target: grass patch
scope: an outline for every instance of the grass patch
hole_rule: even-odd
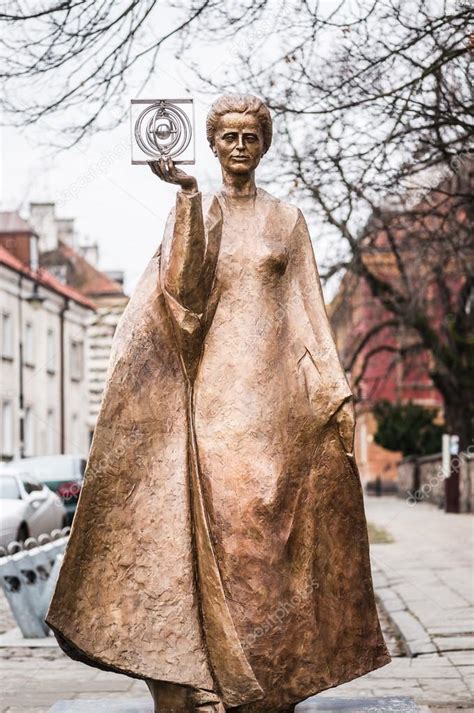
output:
[[[386,529],[382,527],[379,527],[368,521],[368,530],[369,540],[370,544],[386,544],[393,543],[394,539]]]

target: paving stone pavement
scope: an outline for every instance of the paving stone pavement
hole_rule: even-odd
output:
[[[446,515],[431,505],[422,503],[411,506],[403,500],[385,497],[367,499],[366,506],[368,519],[377,526],[387,528],[395,542],[371,546],[371,554],[377,595],[407,642],[399,642],[389,620],[382,614],[382,624],[393,658],[392,663],[357,680],[320,694],[317,698],[412,697],[423,712],[452,713],[461,709],[474,713],[474,642],[472,562],[474,517],[466,515]],[[57,648],[46,649],[0,648],[0,671],[2,675],[0,713],[46,713],[58,700],[139,698],[148,696],[146,685],[140,681],[94,669],[70,660]],[[4,600],[0,594],[0,633],[13,627],[14,623]],[[316,712],[314,698],[296,708],[303,713]],[[402,655],[406,645],[412,656]]]
[[[316,703],[298,706],[302,713],[306,710],[310,710],[316,713],[380,713],[423,713],[421,709],[414,703],[412,699],[395,697],[354,699],[332,698],[319,699]],[[124,700],[94,699],[77,701],[60,701],[51,708],[49,713],[153,713],[153,705],[151,699],[140,698]]]

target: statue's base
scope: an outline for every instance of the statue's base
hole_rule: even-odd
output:
[[[336,713],[340,712],[349,713],[421,713],[422,711],[411,698],[401,697],[384,697],[351,699],[323,697],[314,697],[296,706],[296,713]],[[59,701],[50,709],[49,713],[153,713],[154,707],[151,699],[121,699],[81,700]]]
[[[316,696],[300,704],[296,708],[296,713],[397,713],[421,713],[426,710],[417,706],[411,698],[400,696],[363,698],[339,698],[320,696]]]
[[[154,706],[152,698],[128,699],[106,699],[84,700],[62,700],[54,704],[48,713],[154,713]]]

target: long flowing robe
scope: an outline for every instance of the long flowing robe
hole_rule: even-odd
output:
[[[232,198],[221,193],[202,201],[201,195],[179,193],[161,245],[146,270],[117,328],[106,387],[73,528],[47,620],[67,654],[92,665],[138,677],[218,692],[226,706],[247,713],[274,713],[329,687],[337,686],[389,662],[374,602],[362,492],[353,453],[347,453],[337,427],[337,415],[352,396],[334,346],[307,227],[300,211],[259,189],[254,197]]]

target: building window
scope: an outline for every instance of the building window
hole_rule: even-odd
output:
[[[12,404],[9,400],[2,402],[2,422],[1,426],[2,430],[2,456],[8,458],[13,457],[13,411]]]
[[[28,322],[25,324],[24,347],[24,360],[26,365],[30,366],[34,366],[35,356],[34,333],[34,328],[32,322]]]
[[[50,455],[57,453],[56,440],[55,414],[53,409],[48,409],[47,416],[47,422],[46,441],[47,453]]]
[[[5,359],[13,359],[13,321],[11,315],[8,313],[2,313],[2,357]]]
[[[24,448],[26,456],[30,456],[34,455],[35,440],[34,435],[34,416],[33,411],[31,407],[25,407],[24,426]]]
[[[73,453],[78,453],[81,451],[80,444],[79,421],[79,417],[77,413],[73,413],[71,421],[71,449]]]
[[[47,333],[47,372],[50,374],[54,374],[56,370],[56,354],[55,335],[53,330],[49,329]]]
[[[78,341],[71,341],[70,360],[70,367],[71,379],[74,381],[81,381],[83,377],[84,365],[84,354],[83,343]]]

